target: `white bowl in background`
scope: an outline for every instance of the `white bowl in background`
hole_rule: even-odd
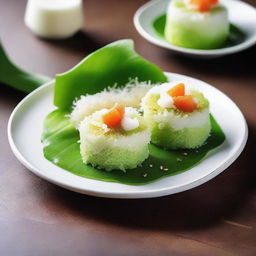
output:
[[[245,35],[245,39],[239,44],[222,48],[216,49],[205,50],[195,49],[186,48],[173,45],[168,42],[163,38],[156,33],[152,25],[153,21],[158,17],[166,13],[167,8],[170,0],[152,0],[139,8],[136,12],[134,16],[134,23],[135,27],[141,36],[150,42],[156,45],[173,51],[177,53],[194,57],[207,58],[211,58],[218,57],[239,52],[248,48],[252,46],[256,43],[256,8],[244,2],[235,0],[224,0],[220,2],[228,9],[229,18],[229,22],[239,28]]]

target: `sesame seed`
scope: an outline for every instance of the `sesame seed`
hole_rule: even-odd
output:
[[[144,175],[143,173],[143,177],[147,177],[148,174],[146,172]]]
[[[183,155],[187,156],[189,154],[186,152],[184,152]]]
[[[163,166],[161,164],[160,169],[163,170]]]
[[[162,169],[165,171],[166,171],[170,170],[167,168]]]
[[[176,161],[181,162],[182,160],[183,159],[177,158]]]
[[[154,164],[149,164],[149,168],[150,166],[152,169],[153,165]]]

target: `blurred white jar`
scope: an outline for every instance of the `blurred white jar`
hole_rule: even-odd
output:
[[[58,39],[70,37],[82,28],[83,20],[82,0],[28,0],[25,15],[25,24],[37,35],[41,37],[48,38],[56,38]]]

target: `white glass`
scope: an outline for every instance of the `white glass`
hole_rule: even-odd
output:
[[[28,0],[25,15],[25,24],[37,35],[41,37],[48,38],[65,38],[70,37],[82,28],[83,21],[82,0]]]

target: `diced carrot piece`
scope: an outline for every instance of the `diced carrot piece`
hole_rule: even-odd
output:
[[[205,12],[209,11],[210,7],[210,4],[206,3],[202,3],[198,8],[199,11],[201,12]]]
[[[218,0],[190,0],[189,3],[196,6],[199,11],[202,12],[206,12],[210,10],[211,6],[217,4],[218,2]]]
[[[204,0],[191,0],[188,2],[192,5],[196,6],[197,8],[198,9],[199,9]]]
[[[167,91],[168,95],[172,96],[170,97],[184,96],[185,94],[185,85],[182,83],[180,83],[178,84],[172,88]]]
[[[193,96],[191,95],[187,95],[183,96],[179,96],[174,98],[174,106],[178,109],[184,112],[193,112],[197,107],[197,103],[193,100]]]
[[[116,106],[117,111],[118,110],[122,117],[123,118],[125,110],[125,107],[121,105],[117,105],[119,106]]]
[[[103,116],[103,121],[109,128],[118,126],[121,122],[124,115],[124,107],[122,106],[117,106],[109,111],[108,113]]]
[[[218,0],[211,0],[211,4],[214,5],[218,3]]]

